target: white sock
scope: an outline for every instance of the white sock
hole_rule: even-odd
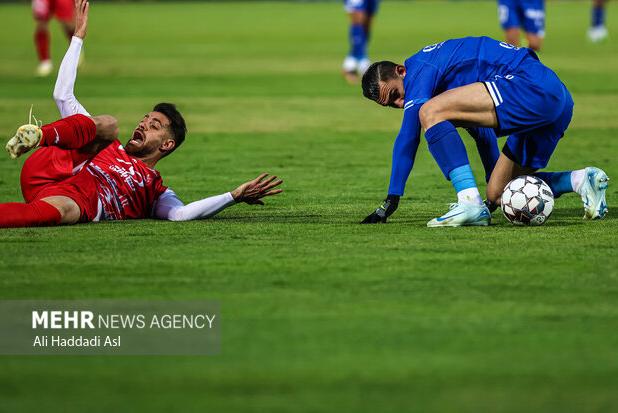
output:
[[[462,190],[457,193],[458,203],[463,204],[482,205],[482,199],[479,192],[477,187],[473,187]]]
[[[580,193],[580,191],[583,185],[584,181],[586,177],[585,169],[581,169],[579,170],[575,170],[571,172],[571,183],[572,187],[575,192]]]

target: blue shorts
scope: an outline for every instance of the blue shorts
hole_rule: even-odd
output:
[[[500,24],[504,30],[512,28],[523,28],[526,33],[534,34],[543,38],[545,29],[545,9],[544,0],[498,0],[498,11]]]
[[[367,15],[372,16],[378,11],[379,0],[344,0],[344,5],[345,9],[348,13],[357,12],[365,12]]]
[[[534,59],[530,58],[525,60],[512,73],[497,75],[491,80],[484,82],[494,103],[499,125],[495,132],[499,136],[511,135],[507,139],[504,152],[519,165],[541,170],[546,166],[559,141],[568,127],[572,117],[574,103],[568,90],[553,71]]]

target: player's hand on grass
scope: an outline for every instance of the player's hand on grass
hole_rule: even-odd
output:
[[[396,195],[388,195],[381,206],[363,220],[360,224],[367,224],[386,223],[388,217],[394,213],[397,209],[400,197]]]
[[[88,19],[89,2],[86,0],[75,0],[75,27],[74,36],[84,39],[86,34]]]
[[[256,178],[241,185],[233,191],[231,193],[236,202],[244,202],[250,204],[257,204],[262,205],[265,203],[260,199],[267,196],[277,195],[282,192],[282,189],[273,189],[284,182],[275,176],[270,176],[266,173],[262,173]]]

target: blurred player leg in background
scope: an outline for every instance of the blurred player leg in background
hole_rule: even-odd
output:
[[[520,46],[520,28],[524,29],[528,43],[528,47],[536,51],[540,51],[545,32],[545,9],[544,0],[498,0],[498,7],[499,21],[505,33],[505,39],[507,43],[517,46]]]
[[[605,39],[608,35],[607,29],[605,25],[605,8],[606,0],[593,0],[591,21],[591,25],[589,29],[588,34],[589,39],[593,42],[599,42]]]
[[[343,63],[342,68],[344,76],[349,83],[357,83],[360,77],[366,71],[370,64],[370,61],[367,54],[367,45],[369,41],[372,21],[373,17],[377,10],[379,0],[345,0],[345,8],[350,18],[349,38],[350,50]]]
[[[34,38],[36,48],[39,62],[36,72],[37,76],[46,77],[53,71],[53,66],[50,53],[50,42],[49,21],[53,15],[59,20],[68,39],[70,40],[75,29],[73,13],[74,4],[72,0],[32,0],[33,15],[36,22]]]
[[[505,40],[506,42],[515,46],[519,46],[520,42],[520,30],[521,20],[517,6],[517,0],[498,0],[498,15],[500,24],[505,33]]]

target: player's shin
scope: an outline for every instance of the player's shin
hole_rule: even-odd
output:
[[[78,149],[93,141],[96,137],[96,126],[94,122],[91,118],[80,114],[76,114],[42,126],[41,128],[43,135],[39,146],[57,146],[66,149]]]
[[[365,29],[362,24],[357,23],[353,23],[350,27],[349,37],[350,41],[350,56],[352,56],[358,60],[360,60],[366,57],[366,50],[367,38]]]
[[[566,193],[575,192],[575,188],[581,185],[581,181],[583,180],[584,170],[579,170],[577,171],[553,172],[536,172],[534,175],[546,182],[552,191],[555,198],[557,198]]]
[[[443,121],[433,126],[426,131],[425,136],[427,140],[429,149],[446,178],[450,180],[454,187],[457,193],[459,203],[464,203],[478,205],[482,205],[482,200],[476,184],[475,179],[470,166],[465,147],[455,127],[449,121]]]
[[[61,221],[61,214],[59,210],[45,201],[37,200],[30,203],[8,203],[0,204],[0,228],[46,226],[60,225]]]

